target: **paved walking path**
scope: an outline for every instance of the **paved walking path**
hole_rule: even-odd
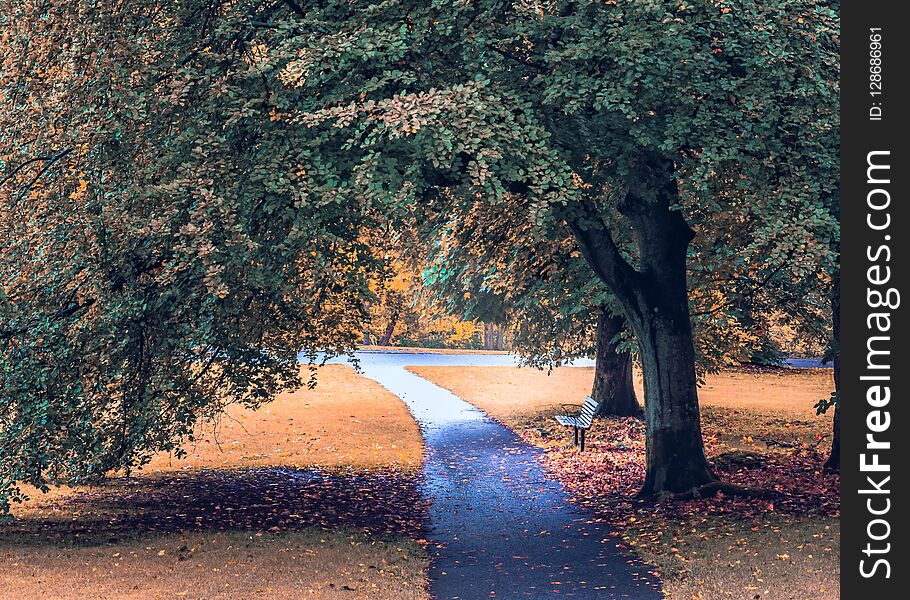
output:
[[[437,600],[519,599],[563,597],[581,599],[633,598],[643,600],[661,597],[658,581],[642,563],[617,546],[607,526],[593,522],[592,516],[571,503],[560,485],[549,478],[538,458],[543,451],[520,440],[515,434],[454,394],[404,369],[410,365],[485,366],[516,364],[510,355],[458,355],[358,352],[362,373],[403,399],[420,426],[426,444],[426,493],[431,500],[430,513],[431,592]]]

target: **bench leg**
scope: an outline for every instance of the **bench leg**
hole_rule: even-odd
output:
[[[574,429],[574,438],[573,445],[578,445],[579,443],[579,430],[576,426]]]
[[[585,440],[585,430],[583,429],[581,430],[580,445],[580,452],[584,452]]]

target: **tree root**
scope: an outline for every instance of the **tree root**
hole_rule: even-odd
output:
[[[721,481],[713,481],[682,492],[662,492],[656,496],[657,501],[683,501],[714,497],[719,493],[729,496],[745,497],[750,498],[772,499],[778,496],[778,493],[772,490],[748,487]]]

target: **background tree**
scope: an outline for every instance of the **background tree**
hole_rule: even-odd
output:
[[[563,227],[553,233],[553,238],[543,234],[530,223],[525,205],[498,206],[477,204],[466,214],[450,215],[449,221],[424,235],[432,241],[429,252],[432,259],[424,277],[430,290],[446,303],[447,310],[474,315],[485,295],[497,297],[509,323],[512,347],[524,364],[540,368],[553,368],[582,357],[595,357],[595,379],[591,395],[601,403],[599,415],[640,416],[642,411],[636,399],[632,377],[632,345],[621,337],[625,329],[623,320],[610,296],[580,255],[574,241]]]
[[[386,270],[371,282],[370,288],[376,298],[368,304],[368,316],[363,328],[363,344],[370,345],[387,346],[391,344],[396,333],[411,311],[418,292],[414,288],[413,274],[400,259],[388,261]]]
[[[383,257],[383,269],[374,276],[369,287],[375,298],[367,301],[368,319],[364,324],[364,344],[465,348],[480,348],[483,343],[483,324],[471,318],[467,320],[447,309],[424,284],[423,277],[427,262],[425,244],[417,239],[412,231],[405,228],[401,232],[385,231],[379,240],[369,242]]]

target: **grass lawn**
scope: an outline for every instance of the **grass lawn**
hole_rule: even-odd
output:
[[[660,570],[668,598],[713,600],[729,598],[793,600],[838,598],[839,565],[838,478],[820,472],[830,438],[830,416],[816,417],[814,403],[829,396],[834,383],[830,370],[736,369],[709,376],[700,391],[706,449],[723,479],[776,491],[777,500],[717,498],[684,502],[640,502],[633,495],[643,480],[643,426],[633,419],[600,419],[589,432],[587,452],[580,454],[571,446],[571,432],[558,426],[552,419],[563,403],[580,403],[591,391],[593,368],[561,368],[551,372],[505,367],[411,367],[417,373],[479,407],[529,441],[546,449],[548,468],[578,499],[615,525],[629,546]]]
[[[319,369],[317,388],[284,395],[257,412],[235,408],[215,426],[201,427],[198,441],[188,446],[185,460],[159,455],[142,471],[97,486],[55,489],[14,508],[15,521],[0,526],[0,598],[104,598],[356,598],[387,600],[428,598],[425,572],[429,560],[419,540],[425,509],[417,486],[423,448],[418,428],[400,400],[346,366],[330,365]]]

